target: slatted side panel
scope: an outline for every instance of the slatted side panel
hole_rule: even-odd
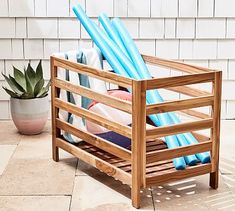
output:
[[[131,161],[131,151],[115,144],[89,132],[88,131],[77,128],[70,124],[54,116],[53,121],[55,122],[56,128],[67,132],[71,134],[80,138],[90,144],[96,147],[124,160]],[[62,80],[56,77],[57,74],[54,74],[53,81],[53,85],[54,89],[60,90],[64,90],[78,95],[83,96],[119,110],[129,113],[132,113],[132,103],[112,96],[100,93],[95,90],[92,90],[83,86],[72,84],[71,82]],[[53,108],[57,109],[61,109],[68,112],[92,122],[96,124],[118,133],[131,139],[132,137],[132,130],[129,126],[120,124],[111,120],[106,119],[100,115],[88,110],[68,102],[66,102],[56,96],[53,96]],[[57,67],[70,70],[79,73],[92,77],[116,84],[120,86],[130,88],[132,85],[132,80],[117,75],[109,72],[98,70],[88,66],[61,59],[53,57],[52,56],[53,64],[52,68],[56,68],[57,71]]]
[[[176,76],[164,78],[156,78],[147,80],[146,91],[157,89],[166,89],[190,97],[186,99],[174,100],[148,105],[146,107],[146,114],[149,115],[171,112],[175,112],[178,114],[188,116],[190,120],[176,124],[161,126],[156,128],[146,129],[146,138],[149,140],[164,137],[170,135],[175,135],[190,132],[198,140],[197,144],[170,149],[160,149],[148,152],[146,155],[146,185],[160,184],[166,182],[173,181],[179,179],[198,175],[211,172],[212,165],[210,163],[205,165],[200,163],[192,167],[188,167],[183,171],[176,171],[173,165],[172,159],[179,157],[195,154],[203,152],[211,151],[215,141],[208,136],[195,132],[207,129],[210,129],[214,127],[214,119],[208,114],[195,110],[195,108],[206,107],[210,108],[214,107],[215,101],[215,93],[200,90],[191,86],[193,84],[199,84],[204,83],[213,84],[215,81],[215,72],[205,68],[200,68],[193,66],[182,64],[177,62],[164,60],[147,56],[143,56],[146,62],[156,65],[167,67],[171,69],[176,69],[185,73],[183,76]]]

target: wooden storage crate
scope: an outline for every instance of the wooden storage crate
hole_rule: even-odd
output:
[[[85,65],[72,62],[54,57],[51,57],[51,71],[52,87],[51,91],[52,105],[52,137],[53,159],[58,162],[59,158],[58,150],[60,148],[70,153],[100,170],[130,186],[132,203],[134,207],[140,208],[140,190],[147,187],[199,175],[210,173],[210,186],[215,189],[218,187],[219,140],[220,132],[221,77],[221,71],[216,71],[172,61],[161,59],[155,57],[143,55],[144,62],[154,65],[174,69],[183,73],[179,76],[156,78],[145,80],[136,80],[123,77],[111,72],[99,70]],[[57,78],[57,68],[59,67],[105,81],[126,88],[132,88],[132,102],[125,101],[106,95],[97,92],[79,85],[75,85]],[[110,106],[132,114],[132,127],[126,126],[110,120],[106,119],[99,115],[60,99],[58,94],[60,89],[68,91],[97,101]],[[130,150],[123,148],[86,131],[81,130],[58,118],[58,109],[61,109],[73,114],[81,117],[130,138],[132,142]],[[173,125],[159,127],[152,129],[146,129],[146,116],[152,114],[172,111],[180,112],[191,117],[192,121]],[[206,151],[210,151],[211,155],[211,163],[203,164],[199,163],[194,166],[187,166],[185,170],[176,170],[173,165],[172,160],[173,158],[197,153]],[[190,99],[175,100],[156,104],[146,105],[146,91],[153,89],[165,89],[185,95],[190,96]],[[185,132],[192,132],[198,140],[198,144],[170,149],[167,148],[165,144],[160,138],[172,134],[184,133]],[[75,145],[71,144],[63,139],[60,132],[62,130],[68,132],[84,140],[83,144]],[[211,83],[212,88],[211,92],[203,91],[195,88],[189,85],[202,83]],[[205,114],[192,108],[207,106],[211,107],[211,114]],[[203,129],[210,129],[210,135],[206,136],[194,131],[202,130]]]

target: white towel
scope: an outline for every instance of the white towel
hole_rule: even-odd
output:
[[[78,62],[78,54],[80,57],[83,53],[83,59],[80,58],[80,62],[81,62],[95,68],[99,69],[103,69],[103,63],[102,56],[99,50],[94,48],[89,49],[82,49],[78,51],[71,51],[63,53],[57,53],[53,56],[60,58],[67,59],[74,62]],[[63,120],[68,122],[77,128],[82,130],[86,130],[85,122],[82,118],[69,113],[60,109],[59,110],[59,118]],[[67,80],[71,83],[81,85],[81,82],[78,73],[60,68],[58,68],[58,78],[62,80]],[[82,107],[83,101],[81,96],[73,93],[70,93],[62,89],[59,96],[62,100],[76,104],[78,107]],[[89,84],[91,89],[101,93],[106,93],[107,91],[106,83],[96,78],[88,77]],[[72,143],[77,143],[81,141],[81,139],[68,133],[64,131],[61,131],[62,135],[64,136],[66,140]]]

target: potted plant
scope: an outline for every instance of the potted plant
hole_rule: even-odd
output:
[[[11,90],[5,87],[2,88],[10,95],[10,101],[11,113],[13,121],[16,127],[20,133],[30,135],[35,134],[39,134],[43,129],[46,123],[48,116],[49,106],[48,93],[50,85],[50,80],[44,87],[45,81],[43,77],[43,73],[42,66],[40,61],[35,71],[28,62],[28,65],[26,69],[25,67],[23,72],[13,66],[14,72],[14,77],[10,76],[3,75]]]

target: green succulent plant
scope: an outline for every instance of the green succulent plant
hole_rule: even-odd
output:
[[[6,75],[2,73],[5,79],[9,86],[10,86],[11,90],[5,87],[1,87],[13,98],[26,99],[41,98],[47,96],[49,89],[50,85],[50,81],[48,82],[46,86],[44,86],[45,82],[44,78],[43,77],[43,72],[41,63],[41,59],[39,63],[37,66],[36,70],[33,69],[30,63],[29,62],[27,68],[24,68],[24,71],[20,71],[20,70],[13,66],[14,72],[13,71],[14,77],[10,76],[12,75],[6,76]]]

